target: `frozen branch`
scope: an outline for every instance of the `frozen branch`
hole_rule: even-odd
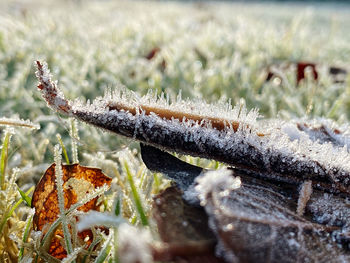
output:
[[[254,175],[272,180],[296,184],[311,180],[313,186],[326,191],[350,193],[350,156],[346,144],[342,147],[327,140],[321,142],[313,137],[309,133],[298,128],[298,123],[285,123],[281,121],[257,122],[258,111],[248,111],[240,105],[233,108],[228,104],[209,105],[202,101],[187,101],[180,98],[170,103],[168,98],[158,97],[150,93],[141,98],[131,92],[122,91],[110,92],[103,97],[97,98],[92,104],[84,104],[78,101],[67,101],[56,85],[52,82],[47,68],[37,61],[38,70],[39,88],[48,104],[52,109],[112,132],[141,141],[145,143],[167,151],[213,159],[232,165]],[[341,136],[341,132],[337,132],[337,137]]]

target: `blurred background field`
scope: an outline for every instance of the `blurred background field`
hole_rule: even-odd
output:
[[[280,118],[284,119],[326,117],[343,124],[348,122],[350,117],[350,75],[345,75],[341,82],[335,82],[329,71],[330,66],[350,71],[350,6],[345,2],[335,3],[271,2],[251,3],[229,2],[83,1],[47,1],[41,0],[24,1],[1,0],[0,5],[0,117],[19,117],[40,124],[41,129],[30,133],[17,129],[10,150],[9,169],[20,166],[27,176],[21,176],[19,185],[28,189],[38,179],[53,160],[53,146],[58,142],[55,134],[60,133],[70,155],[69,122],[48,109],[36,88],[34,60],[46,60],[66,97],[88,99],[103,95],[105,90],[118,86],[125,86],[141,95],[152,89],[175,96],[181,91],[183,97],[204,99],[209,102],[231,99],[232,104],[245,103],[249,109],[258,108],[265,118]],[[127,146],[135,147],[133,142],[79,123],[79,158],[83,164],[97,166],[113,172],[106,159],[116,160],[115,153]],[[316,63],[318,79],[314,79],[310,69],[305,70],[306,77],[297,84],[296,65],[300,62]],[[269,71],[274,76],[267,82]],[[139,164],[135,158],[135,171]]]
[[[209,102],[231,99],[233,104],[243,99],[248,108],[258,108],[263,116],[269,118],[280,117],[284,118],[325,116],[345,123],[350,116],[349,77],[342,83],[334,83],[328,72],[330,65],[347,69],[350,59],[350,5],[325,3],[283,3],[273,2],[251,3],[220,2],[84,1],[16,1],[2,0],[0,11],[0,115],[10,117],[14,115],[40,123],[44,128],[33,137],[46,133],[43,138],[49,138],[57,132],[63,132],[62,125],[58,120],[52,129],[52,119],[58,119],[45,105],[36,88],[33,61],[38,59],[47,61],[52,72],[67,97],[90,99],[103,94],[105,89],[123,85],[143,95],[149,88],[175,96],[181,89],[183,97],[202,98]],[[317,84],[312,78],[306,78],[297,87],[294,63],[301,61],[316,63],[319,76]],[[115,140],[106,135],[105,142],[88,127],[89,147],[94,150],[103,145],[103,149],[113,149]],[[267,72],[275,65],[279,79],[266,82]],[[287,69],[279,68],[283,64],[287,64]],[[82,130],[83,139],[86,133]]]

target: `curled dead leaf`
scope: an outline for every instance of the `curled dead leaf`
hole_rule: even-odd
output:
[[[63,177],[64,203],[65,209],[69,209],[73,205],[83,200],[87,194],[92,193],[96,188],[111,184],[111,179],[102,173],[101,169],[86,167],[77,164],[71,165],[62,165]],[[58,198],[56,185],[55,164],[52,164],[46,171],[35,188],[32,199],[32,207],[35,208],[35,214],[33,220],[33,226],[35,230],[46,232],[49,226],[58,218],[60,213],[58,203]],[[54,233],[48,252],[50,255],[60,259],[64,258],[67,254],[60,241],[63,237],[63,233],[61,228],[57,228]],[[90,210],[99,210],[100,206],[96,197],[78,208],[79,211],[86,212]],[[78,233],[78,237],[83,240],[87,237],[89,237],[87,244],[91,243],[92,237],[92,232],[89,230]]]
[[[224,185],[221,190],[212,190],[206,195],[204,207],[209,217],[209,224],[216,235],[218,240],[217,252],[229,262],[349,262],[350,254],[345,245],[341,246],[337,240],[337,234],[347,230],[346,222],[349,217],[345,203],[341,196],[328,195],[326,202],[321,192],[315,191],[306,206],[306,215],[300,216],[296,213],[297,207],[296,189],[292,185],[290,189],[286,185],[278,186],[246,175],[238,171],[234,171],[235,176],[239,175],[242,183],[241,187],[232,191],[227,191]],[[320,221],[328,216],[332,218],[337,217],[337,222],[330,220]],[[344,221],[341,225],[340,221]]]

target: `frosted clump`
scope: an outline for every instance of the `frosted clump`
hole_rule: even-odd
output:
[[[209,171],[198,177],[197,177],[195,181],[198,184],[194,188],[197,193],[201,203],[201,205],[205,205],[206,201],[207,195],[212,192],[220,192],[221,195],[228,195],[230,191],[234,190],[239,188],[241,184],[240,177],[234,177],[232,171],[227,169],[219,169],[221,170]]]
[[[350,151],[350,129],[349,125],[345,124],[340,126],[332,120],[322,118],[318,118],[314,120],[300,120],[293,123],[297,126],[299,131],[308,136],[312,141],[316,141],[321,144],[326,143],[330,143],[336,146],[341,147],[346,147]]]
[[[320,224],[324,224],[332,226],[350,227],[350,212],[349,205],[346,201],[345,203],[343,198],[336,196],[332,194],[324,193],[325,194],[312,195],[309,203],[307,209],[313,216],[313,220]]]
[[[127,263],[132,263],[136,262],[143,263],[149,263],[153,262],[152,258],[151,249],[150,245],[152,240],[150,232],[145,229],[138,229],[125,223],[123,223],[118,230],[118,253],[120,262]]]
[[[296,140],[300,140],[302,139],[304,140],[308,138],[306,134],[298,129],[296,125],[293,123],[286,123],[281,126],[281,131],[287,135],[290,139],[292,141]]]
[[[88,213],[83,215],[79,217],[79,221],[77,225],[77,229],[79,232],[88,229],[93,226],[117,227],[124,221],[123,219],[114,215],[106,213],[103,213],[95,211],[89,211]]]

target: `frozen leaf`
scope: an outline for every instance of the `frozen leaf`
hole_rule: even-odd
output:
[[[166,242],[175,242],[185,244],[186,240],[205,240],[212,235],[208,231],[207,235],[202,230],[207,228],[204,224],[209,217],[209,227],[215,232],[218,242],[215,252],[225,258],[227,262],[342,262],[350,259],[349,245],[350,241],[349,234],[350,211],[348,208],[349,202],[346,196],[330,194],[315,190],[311,191],[311,182],[305,182],[300,188],[292,184],[281,184],[277,185],[249,176],[245,173],[236,169],[231,170],[203,171],[195,180],[196,185],[186,189],[185,194],[175,188],[169,188],[156,197],[153,207],[154,214],[162,240]],[[172,156],[159,150],[149,147],[150,156],[156,159],[155,164],[149,164],[158,171],[162,170],[166,175],[181,170],[176,164],[186,164]],[[207,213],[207,216],[196,206],[186,203],[182,198],[195,195]],[[174,165],[170,165],[170,160],[174,160]],[[200,168],[194,166],[190,169]],[[151,158],[146,162],[150,163]]]
[[[239,189],[232,189],[221,179],[217,184],[205,185],[207,181],[202,178],[198,179],[196,189],[202,197],[201,201],[209,217],[209,225],[216,235],[218,240],[217,253],[225,257],[228,262],[348,262],[350,258],[350,253],[345,246],[340,246],[333,237],[345,226],[345,223],[336,225],[331,215],[337,213],[338,217],[344,221],[349,220],[345,199],[330,194],[328,198],[332,201],[328,204],[321,200],[317,192],[315,197],[310,199],[306,208],[307,214],[303,216],[296,215],[297,200],[295,187],[286,185],[278,186],[249,177],[242,173],[232,171],[232,176],[240,176],[242,184]],[[331,204],[336,201],[340,201],[340,206],[332,208],[337,211],[332,211]],[[322,224],[320,215],[326,216],[323,222],[329,224]],[[206,189],[204,193],[201,189]],[[316,221],[309,218],[318,219]]]
[[[192,165],[182,161],[166,152],[160,150],[154,147],[142,144],[141,145],[141,153],[142,159],[149,170],[162,173],[167,177],[175,181],[180,188],[180,189],[185,190],[192,184],[193,184],[194,180],[203,170],[202,168]]]
[[[310,68],[312,72],[313,79],[316,81],[318,80],[318,73],[316,69],[316,64],[308,62],[298,62],[297,65],[297,84],[299,84],[301,80],[305,79],[305,70],[308,68]]]
[[[326,143],[330,143],[338,147],[344,147],[344,146],[350,150],[350,138],[348,130],[348,127],[339,127],[333,122],[329,120],[321,119],[316,121],[310,122],[298,122],[296,125],[298,129],[306,134],[311,140],[316,141],[322,144]]]
[[[86,203],[84,200],[88,195],[93,193],[98,188],[111,184],[111,178],[104,175],[100,169],[81,166],[78,164],[71,165],[62,165],[63,177],[64,206],[67,211],[71,206],[80,202],[82,204],[77,210],[85,212],[92,210],[99,210],[98,198],[96,197]],[[47,227],[57,220],[60,213],[58,203],[57,187],[55,181],[55,164],[52,164],[47,170],[37,185],[33,194],[32,201],[32,207],[35,208],[35,214],[33,220],[34,230],[47,231]],[[48,252],[53,256],[57,258],[63,258],[66,256],[66,252],[60,242],[63,236],[63,231],[59,227],[54,233]],[[83,240],[88,236],[91,243],[92,238],[92,234],[90,230],[79,232],[79,237]]]
[[[145,57],[147,60],[152,60],[157,54],[158,53],[160,52],[160,48],[158,47],[153,48]]]
[[[155,250],[155,259],[163,261],[169,261],[178,260],[175,262],[222,262],[214,253],[215,239],[208,226],[208,218],[204,211],[201,207],[189,205],[183,200],[181,191],[175,187],[170,187],[161,193],[155,198],[153,206],[153,215],[156,221],[160,237],[165,244],[163,244],[163,249],[159,249]]]

